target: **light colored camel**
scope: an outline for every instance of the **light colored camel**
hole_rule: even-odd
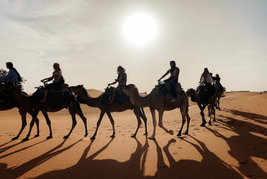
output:
[[[13,137],[12,140],[14,140],[18,139],[21,133],[24,129],[27,124],[26,115],[28,112],[31,116],[32,114],[32,109],[28,107],[29,106],[23,104],[19,104],[13,96],[12,93],[12,91],[8,90],[2,90],[0,91],[2,98],[0,102],[0,111],[3,111],[12,109],[16,107],[19,109],[19,115],[20,113],[22,123],[21,128],[19,132],[16,137]],[[39,136],[39,120],[38,118],[35,120],[37,128],[37,134],[34,136],[37,137]],[[4,86],[4,84],[1,84],[0,87],[1,89],[1,86]]]
[[[189,118],[188,111],[188,99],[186,95],[182,90],[182,92],[177,94],[177,97],[175,102],[170,102],[170,101],[172,97],[171,93],[167,93],[166,95],[161,94],[159,90],[159,87],[155,87],[151,92],[151,93],[144,97],[140,96],[137,88],[132,84],[128,84],[123,90],[131,99],[132,103],[133,103],[138,106],[143,107],[149,107],[152,115],[153,121],[153,133],[151,137],[148,138],[151,139],[155,139],[156,131],[156,123],[155,110],[157,110],[159,114],[159,126],[167,132],[173,135],[173,131],[171,130],[167,130],[163,125],[162,118],[163,120],[163,115],[164,111],[167,111],[179,108],[182,116],[182,124],[181,128],[178,133],[177,136],[181,136],[182,129],[186,120],[187,120],[187,128],[184,134],[187,135],[189,130],[190,116]]]
[[[38,102],[43,98],[40,95],[42,91],[40,87],[32,96],[29,96],[24,94],[14,86],[12,85],[1,86],[0,90],[11,90],[13,94],[13,96],[19,104],[27,105],[29,107],[33,108],[33,118],[30,124],[30,128],[26,138],[23,139],[23,141],[27,141],[28,140],[34,123],[37,116],[40,110],[42,112],[46,120],[50,133],[48,137],[46,138],[48,139],[53,137],[52,135],[51,122],[48,116],[47,112],[55,112],[59,111],[64,108],[68,108],[70,114],[72,118],[72,126],[70,132],[65,136],[64,137],[65,139],[69,137],[69,136],[73,130],[77,123],[76,119],[75,114],[79,115],[83,121],[85,128],[85,136],[89,135],[88,134],[87,129],[87,120],[84,116],[81,109],[79,104],[76,100],[74,96],[67,92],[49,92],[46,101],[42,103]]]
[[[112,125],[113,130],[113,134],[109,137],[115,137],[115,132],[114,121],[112,117],[111,112],[121,112],[129,109],[134,110],[134,114],[136,115],[138,123],[137,128],[135,132],[131,137],[135,137],[141,124],[140,116],[143,120],[145,125],[145,135],[147,135],[147,120],[145,115],[142,109],[134,104],[133,106],[129,99],[130,98],[125,99],[124,103],[118,103],[116,100],[116,95],[113,103],[109,103],[108,97],[109,99],[110,95],[108,92],[108,89],[106,89],[106,92],[102,93],[99,97],[95,98],[90,97],[83,85],[79,85],[77,86],[72,86],[68,88],[69,90],[78,95],[77,100],[81,103],[86,104],[91,107],[98,107],[101,111],[97,124],[97,126],[94,135],[90,139],[94,140],[97,134],[98,129],[101,123],[103,117],[105,113],[107,114]]]
[[[209,125],[211,125],[211,115],[213,115],[213,121],[215,121],[215,102],[216,98],[215,96],[211,97],[209,97],[205,94],[202,92],[202,88],[198,89],[201,91],[197,93],[193,88],[191,88],[187,90],[186,94],[191,97],[191,101],[194,102],[196,102],[198,106],[201,111],[200,113],[202,118],[202,123],[203,124],[199,125],[204,127],[206,123],[206,121],[204,117],[204,110],[208,105],[209,117],[210,115]]]

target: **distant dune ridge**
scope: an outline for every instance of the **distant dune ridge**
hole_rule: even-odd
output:
[[[69,139],[64,140],[63,136],[67,134],[70,128],[71,120],[67,110],[65,109],[55,113],[49,113],[52,125],[54,139],[46,140],[49,130],[42,115],[37,115],[40,119],[40,137],[34,139],[33,134],[28,142],[20,142],[26,135],[29,128],[30,116],[27,115],[28,124],[17,141],[10,141],[15,136],[20,128],[21,122],[17,109],[6,111],[0,111],[0,179],[53,178],[71,179],[96,178],[128,178],[132,179],[141,178],[216,178],[267,178],[267,100],[267,93],[245,92],[226,92],[225,97],[221,98],[221,111],[216,110],[217,122],[213,122],[213,126],[200,127],[201,121],[200,111],[195,103],[190,103],[189,112],[191,119],[189,135],[181,138],[167,134],[157,126],[156,140],[147,140],[147,136],[141,135],[145,132],[143,123],[135,139],[130,137],[135,131],[137,123],[135,116],[131,111],[112,113],[115,123],[116,136],[113,140],[109,137],[112,133],[112,128],[107,116],[104,116],[96,139],[92,142],[90,138],[94,132],[100,112],[99,108],[93,108],[86,105],[80,105],[87,119],[89,136],[84,138],[84,129],[82,121],[77,116],[77,124]],[[164,113],[163,123],[166,128],[173,130],[175,135],[178,131],[181,123],[181,117],[179,109]],[[152,118],[148,107],[144,109],[148,119],[148,137],[152,132]],[[91,97],[98,97],[103,92],[95,89],[87,89]],[[204,115],[208,121],[207,110]],[[36,132],[35,126],[31,134]]]

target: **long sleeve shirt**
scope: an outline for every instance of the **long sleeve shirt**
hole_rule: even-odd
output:
[[[11,70],[9,70],[8,74],[5,76],[0,77],[0,79],[2,79],[12,82],[18,82],[18,77],[16,73],[12,68]]]

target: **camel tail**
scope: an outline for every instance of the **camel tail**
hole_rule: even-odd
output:
[[[146,117],[143,107],[141,107],[141,112],[145,117],[146,119]]]

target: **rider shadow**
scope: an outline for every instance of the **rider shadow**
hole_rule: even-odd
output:
[[[248,119],[258,122],[262,124],[267,124],[267,116],[262,115],[254,113],[241,111],[229,109],[227,109],[227,111],[232,113],[232,114],[241,116]]]
[[[164,153],[165,153],[170,164],[169,168],[164,162],[162,152],[159,146],[155,140],[155,143],[157,147],[158,159],[158,170],[153,178],[182,178],[180,179],[187,178],[203,178],[207,179],[220,178],[242,178],[232,167],[228,165],[208,149],[204,143],[198,140],[191,136],[190,137],[192,138],[198,143],[196,144],[187,140],[183,139],[183,141],[187,142],[197,149],[197,150],[203,158],[201,162],[196,161],[192,160],[183,160],[175,161],[169,150],[169,146],[176,141],[172,138],[163,149]]]
[[[135,152],[131,154],[130,159],[124,162],[119,162],[115,160],[111,159],[104,159],[100,160],[95,158],[101,153],[106,150],[112,141],[116,139],[112,138],[108,143],[90,156],[86,158],[87,154],[91,149],[94,140],[92,140],[88,147],[84,151],[82,155],[77,164],[69,168],[64,169],[55,171],[48,172],[35,178],[38,178],[36,179],[58,178],[58,177],[66,179],[71,179],[76,178],[74,179],[95,178],[93,179],[102,178],[108,178],[112,179],[123,178],[143,178],[144,170],[144,165],[147,154],[148,148],[148,142],[146,138],[146,144],[142,146],[140,142],[135,138],[137,145]]]
[[[267,135],[265,127],[260,126],[247,122],[238,120],[231,117],[225,117],[228,121],[222,121],[226,127],[228,127],[231,131],[236,133],[238,135],[230,136],[232,137],[227,137],[216,131],[210,128],[206,128],[210,131],[216,136],[226,141],[230,149],[228,153],[234,158],[238,161],[238,165],[237,169],[244,175],[250,178],[267,178],[266,172],[261,168],[258,165],[255,161],[259,161],[263,159],[267,161],[267,155],[266,151],[267,145],[267,141],[265,137],[259,137],[263,135]]]
[[[7,169],[7,165],[5,164],[0,164],[0,170],[1,176],[4,176],[4,178],[9,179],[19,178],[20,177],[37,166],[41,164],[54,157],[55,157],[63,152],[68,150],[79,142],[81,141],[81,139],[76,142],[62,149],[60,149],[64,144],[67,141],[65,140],[57,146],[56,147],[41,155],[17,167],[15,167]]]

